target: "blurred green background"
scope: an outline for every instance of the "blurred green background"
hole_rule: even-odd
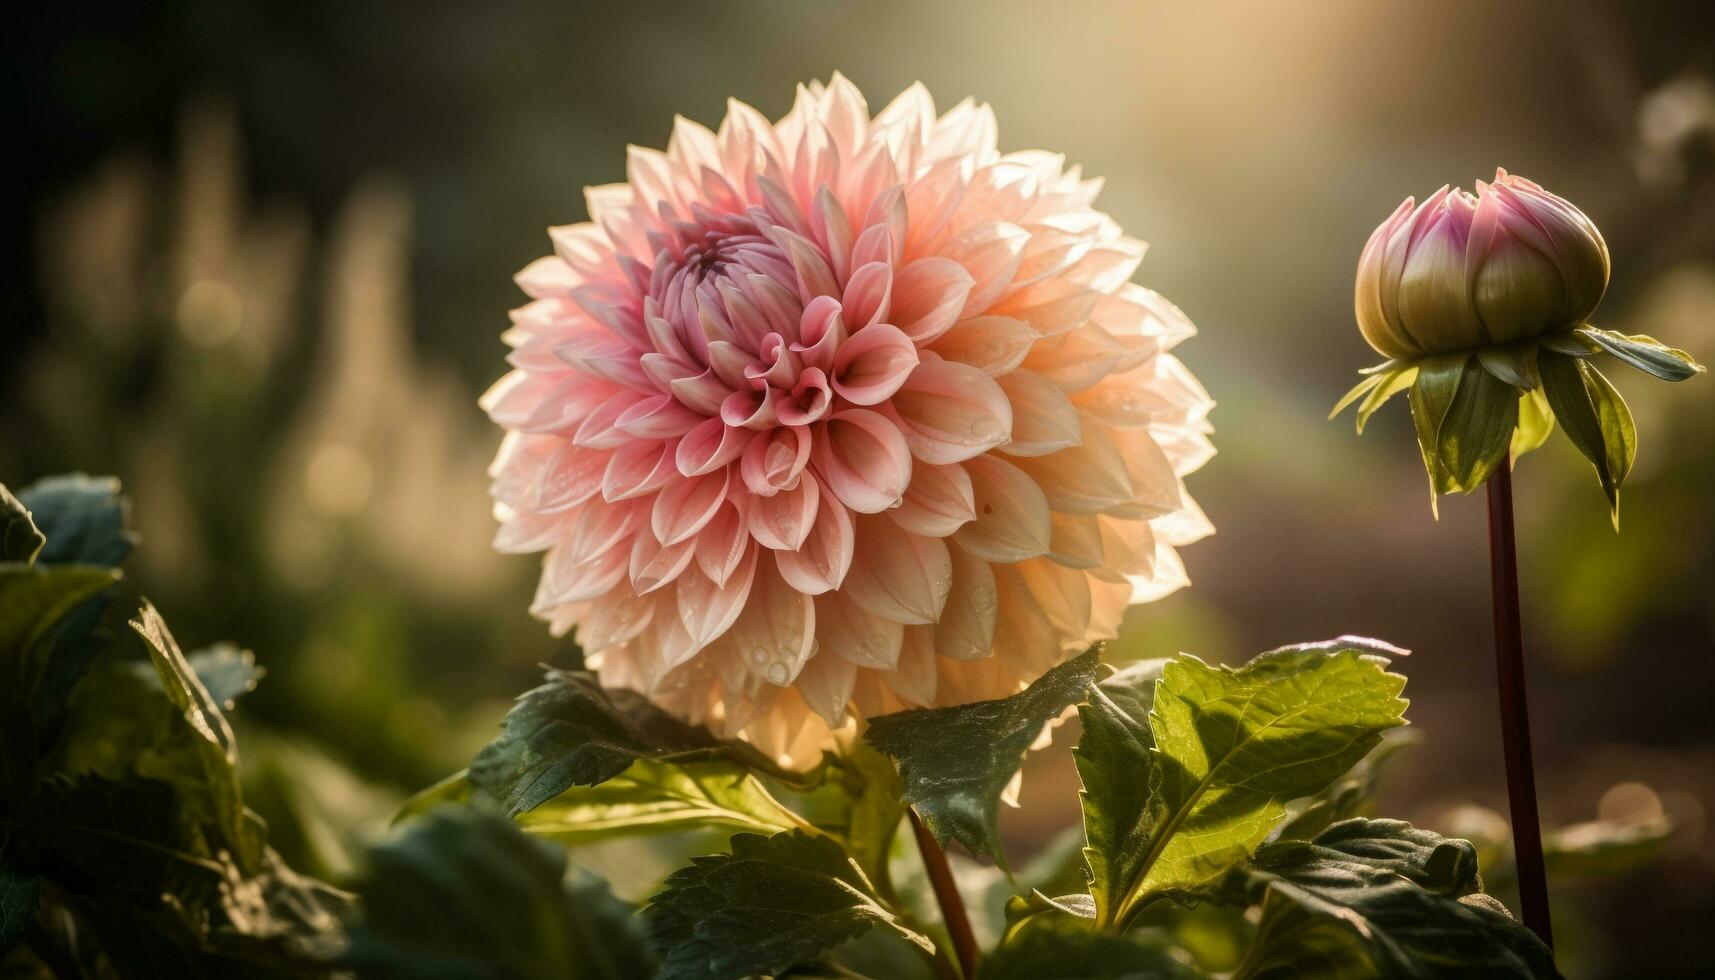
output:
[[[1445,500],[1435,522],[1403,403],[1388,407],[1362,440],[1324,414],[1374,356],[1351,322],[1351,273],[1366,235],[1405,196],[1486,177],[1500,164],[1574,200],[1604,229],[1616,262],[1600,325],[1653,335],[1715,361],[1715,5],[1702,3],[1462,2],[685,3],[193,3],[31,5],[5,33],[10,144],[0,348],[0,479],[14,485],[67,469],[119,475],[144,539],[131,571],[190,645],[228,638],[255,649],[271,675],[242,708],[248,778],[295,861],[336,878],[400,797],[464,763],[543,663],[568,657],[526,613],[535,562],[491,554],[485,465],[498,440],[474,399],[504,369],[498,336],[519,296],[509,276],[548,248],[545,226],[583,219],[582,186],[622,179],[625,143],[663,144],[675,111],[713,125],[729,95],[783,114],[797,82],[845,71],[878,107],[918,78],[947,106],[968,94],[995,105],[1004,149],[1053,148],[1108,180],[1101,204],[1151,248],[1139,279],[1179,303],[1204,331],[1179,351],[1215,396],[1218,456],[1190,485],[1220,533],[1185,552],[1193,589],[1132,613],[1117,656],[1189,652],[1232,662],[1284,642],[1366,632],[1410,648],[1412,717],[1424,739],[1390,772],[1386,809],[1445,830],[1506,807],[1493,690],[1482,500]],[[1555,881],[1563,945],[1578,976],[1694,976],[1715,968],[1705,925],[1715,913],[1715,518],[1715,382],[1663,385],[1617,370],[1642,441],[1616,537],[1587,464],[1558,438],[1518,470],[1534,726],[1544,813],[1550,824],[1666,817],[1677,827],[1656,864],[1618,882]],[[1032,762],[1008,836],[1026,854],[1076,818],[1065,740]]]

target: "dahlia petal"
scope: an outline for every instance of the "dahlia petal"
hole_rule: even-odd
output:
[[[1131,504],[1135,496],[1128,462],[1108,433],[1098,425],[1083,425],[1081,443],[1044,456],[1017,458],[1016,465],[1039,485],[1049,504],[1056,511],[1077,514],[1094,514]]]
[[[1012,409],[1005,393],[994,380],[977,368],[949,361],[925,361],[919,364],[884,408],[895,419],[911,454],[926,462],[937,464],[954,463],[976,456],[1007,441],[1013,425]]]
[[[637,534],[634,539],[629,562],[629,578],[637,595],[645,595],[673,582],[690,564],[694,556],[695,538],[687,539],[672,545],[661,546],[651,534]]]
[[[858,513],[878,513],[892,506],[902,497],[911,477],[911,454],[905,438],[894,424],[875,412],[865,409],[849,409],[834,414],[825,421],[816,435],[812,457],[818,473],[834,494],[846,507]]]
[[[858,669],[850,662],[824,653],[809,658],[794,681],[795,689],[809,707],[831,726],[836,727],[844,723]]]
[[[917,706],[928,706],[934,703],[937,685],[937,668],[934,635],[936,627],[920,626],[906,626],[903,632],[901,649],[897,664],[892,670],[880,676],[894,693],[907,703]]]
[[[610,455],[606,451],[592,450],[577,446],[568,440],[561,440],[559,446],[533,480],[534,492],[529,510],[539,513],[558,513],[584,503],[602,489]]]
[[[949,330],[956,321],[974,285],[973,277],[964,267],[950,259],[931,256],[914,261],[899,269],[893,278],[890,319],[917,344],[928,344]]]
[[[1082,571],[1063,566],[1044,557],[1016,564],[1015,568],[1033,597],[1036,610],[1047,618],[1060,635],[1080,641],[1088,627],[1092,606],[1091,594],[1087,577]]]
[[[586,558],[578,557],[572,548],[561,545],[550,550],[544,562],[544,569],[532,611],[570,603],[587,601],[603,594],[620,581],[627,569],[629,548],[609,548]]]
[[[789,237],[788,257],[796,274],[797,297],[800,303],[807,305],[818,296],[839,296],[841,292],[832,268],[813,243],[799,236]]]
[[[1157,547],[1153,530],[1149,521],[1118,518],[1108,515],[1099,515],[1095,518],[1099,524],[1104,565],[1125,575],[1150,575]]]
[[[808,535],[796,551],[774,551],[775,562],[782,577],[791,587],[808,595],[819,595],[840,587],[846,578],[853,562],[855,530],[851,514],[826,485],[818,487],[821,497]]]
[[[710,522],[726,497],[729,472],[725,469],[673,483],[655,497],[650,523],[656,538],[664,544],[675,544],[694,535]]]
[[[514,276],[514,280],[523,291],[534,299],[564,296],[580,284],[580,278],[567,263],[557,256],[549,256],[535,260]]]
[[[648,396],[637,391],[621,390],[604,399],[578,426],[573,435],[573,441],[576,445],[597,449],[613,449],[630,441],[631,437],[617,427],[616,423],[622,414]]]
[[[959,316],[960,319],[976,316],[989,309],[1007,290],[1020,266],[1024,249],[1031,237],[1031,233],[1017,225],[1002,221],[992,221],[979,224],[953,238],[942,250],[942,254],[963,266],[974,281]]]
[[[751,594],[731,629],[733,639],[752,674],[770,684],[783,687],[791,684],[810,655],[815,626],[815,608],[811,597],[791,587],[782,579],[773,562],[761,555],[752,584]]]
[[[970,477],[959,464],[936,465],[919,463],[913,466],[912,479],[900,504],[886,512],[893,521],[909,532],[932,537],[947,537],[976,516],[974,496]]]
[[[799,326],[800,341],[791,348],[806,364],[828,373],[834,366],[836,354],[847,337],[840,301],[831,296],[818,296],[805,307]]]
[[[610,502],[624,500],[652,493],[666,484],[676,473],[670,444],[664,442],[641,441],[625,444],[611,454],[601,477],[600,488],[604,499]]]
[[[1172,461],[1157,441],[1146,431],[1124,431],[1104,434],[1109,435],[1126,468],[1128,482],[1133,489],[1127,516],[1157,517],[1179,509],[1181,505],[1181,482]],[[1099,426],[1089,425],[1087,430],[1102,431]]]
[[[1044,554],[1049,550],[1051,539],[1049,502],[1038,483],[1016,466],[991,455],[983,455],[968,461],[963,465],[971,480],[975,504],[976,519],[958,529],[952,537],[965,550],[986,561],[1007,563],[1021,561]]]
[[[685,407],[669,394],[648,395],[631,405],[614,420],[614,428],[641,439],[664,439],[682,436],[703,421],[703,417]]]
[[[1081,569],[1099,568],[1105,564],[1103,545],[1102,518],[1096,515],[1082,515],[1051,512],[1051,533],[1049,559],[1063,566]]]
[[[1037,604],[1037,599],[1026,582],[1018,564],[994,567],[998,596],[993,656],[1002,668],[1020,676],[1036,676],[1046,671],[1061,659],[1071,642]]]
[[[725,579],[717,582],[702,571],[702,544],[698,538],[699,569],[680,575],[676,589],[677,614],[692,639],[700,645],[706,645],[729,630],[737,619],[748,600],[760,550],[747,542],[740,552],[741,559]]]
[[[1025,321],[1003,316],[979,316],[959,321],[929,349],[946,360],[972,365],[992,377],[1005,375],[1018,367],[1040,336]]]
[[[723,402],[720,409],[720,419],[725,425],[759,431],[771,429],[779,420],[780,391],[770,386],[758,390],[750,387],[746,386],[732,392]]]
[[[855,527],[854,560],[841,591],[871,614],[900,624],[924,624],[936,622],[947,600],[952,579],[948,549],[941,539],[912,534],[881,516],[860,516]]]
[[[1151,405],[1152,395],[1145,383],[1150,372],[1146,370],[1131,374],[1110,376],[1098,384],[1072,395],[1071,399],[1078,409],[1096,422],[1111,429],[1126,430],[1147,428],[1152,420]]]
[[[772,550],[797,551],[811,531],[820,499],[819,485],[814,476],[804,472],[795,487],[781,490],[773,495],[755,497],[746,509],[750,534],[759,543]]]
[[[997,592],[993,570],[989,562],[978,557],[959,544],[949,549],[952,574],[952,585],[939,620],[933,628],[934,649],[939,656],[961,661],[974,660],[987,657],[992,649],[996,624]]]
[[[748,429],[737,428],[727,424],[721,418],[709,418],[698,423],[678,441],[674,454],[674,464],[680,473],[690,478],[711,473],[740,457],[755,434]]]
[[[496,533],[491,545],[495,550],[504,554],[522,554],[544,550],[559,539],[564,530],[563,519],[557,515],[544,515],[521,513],[512,515],[503,521]]]
[[[1043,456],[1078,444],[1082,437],[1078,411],[1069,398],[1056,386],[1034,372],[1021,368],[997,379],[1012,408],[1011,440],[999,448],[1003,452],[1015,456]]]
[[[1169,595],[1183,587],[1188,586],[1190,582],[1182,561],[1172,547],[1158,540],[1150,574],[1144,575],[1128,576],[1132,589],[1131,599],[1133,603],[1154,601]]]
[[[733,390],[717,376],[711,367],[695,375],[674,378],[669,384],[670,390],[674,397],[692,411],[705,416],[712,416],[720,414],[724,400]]]
[[[817,620],[816,629],[819,656],[840,658],[858,667],[883,670],[891,670],[898,661],[904,627],[898,623],[872,615],[844,592],[831,592],[816,597]]]
[[[740,474],[747,488],[756,495],[766,497],[796,486],[809,460],[812,442],[808,429],[804,427],[780,427],[756,438],[747,445],[740,464]]]
[[[817,421],[827,414],[833,403],[832,389],[824,373],[819,369],[812,367],[804,369],[789,393],[777,401],[776,412],[781,423],[788,426],[802,426]]]
[[[716,514],[696,538],[696,559],[703,574],[718,587],[724,587],[739,568],[748,553],[754,551],[749,537],[747,522],[734,501],[730,498],[718,509]]]
[[[626,643],[637,636],[649,625],[657,607],[655,599],[635,596],[627,585],[622,584],[615,587],[591,604],[590,608],[577,625],[577,640],[585,651],[598,651]]]
[[[836,200],[830,187],[824,183],[816,192],[811,214],[813,237],[824,254],[834,282],[844,282],[850,274],[850,253],[853,243],[853,232],[844,210]],[[834,291],[817,295],[837,295]]]
[[[571,560],[588,561],[629,541],[630,537],[644,527],[647,508],[644,501],[628,501],[612,504],[593,499],[575,512],[568,530],[563,549]]]
[[[850,403],[867,406],[878,404],[892,396],[904,383],[919,361],[916,348],[911,339],[896,327],[882,322],[858,331],[839,347],[834,359],[833,389]]]
[[[857,268],[850,277],[839,301],[851,331],[861,331],[882,322],[890,314],[893,277],[893,267],[886,261],[871,261]]]

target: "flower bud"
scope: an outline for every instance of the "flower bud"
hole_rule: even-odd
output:
[[[1528,180],[1498,170],[1494,183],[1477,182],[1477,194],[1443,187],[1418,207],[1410,197],[1371,236],[1360,258],[1355,291],[1355,312],[1363,337],[1375,350],[1391,358],[1413,360],[1431,355],[1502,345],[1518,340],[1576,329],[1592,314],[1606,289],[1610,265],[1607,247],[1595,225],[1572,204]]]

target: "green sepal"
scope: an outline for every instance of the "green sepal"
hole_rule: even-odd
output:
[[[1329,418],[1333,418],[1354,402],[1358,402],[1356,417],[1356,431],[1361,434],[1371,416],[1384,404],[1395,395],[1410,388],[1417,375],[1417,366],[1413,364],[1391,361],[1362,371],[1368,376],[1345,395],[1330,413]]]
[[[1705,367],[1685,351],[1670,347],[1646,335],[1629,335],[1599,328],[1586,324],[1575,331],[1576,335],[1633,367],[1658,378],[1670,381],[1683,381],[1706,371]]]
[[[1538,346],[1532,341],[1501,346],[1480,348],[1476,352],[1477,359],[1483,368],[1496,378],[1516,388],[1526,391],[1540,387],[1540,378],[1536,364]]]
[[[1593,464],[1610,505],[1612,521],[1618,530],[1619,490],[1634,461],[1636,449],[1636,432],[1630,411],[1623,399],[1600,372],[1586,362],[1553,351],[1544,351],[1539,359],[1545,394],[1556,418],[1573,443]]]
[[[1427,359],[1420,364],[1418,375],[1411,389],[1411,405],[1418,442],[1432,488],[1432,502],[1439,494],[1457,492],[1470,493],[1482,484],[1505,457],[1518,417],[1517,389],[1481,366],[1479,359],[1468,352]]]
[[[1587,358],[1592,356],[1599,350],[1593,343],[1579,336],[1576,329],[1541,335],[1535,339],[1541,349],[1577,358]]]
[[[1521,456],[1540,447],[1552,433],[1556,422],[1543,389],[1539,386],[1520,394],[1518,409],[1518,421],[1511,440],[1510,455],[1514,466]]]

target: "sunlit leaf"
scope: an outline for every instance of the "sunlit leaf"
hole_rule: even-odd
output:
[[[14,497],[4,484],[0,484],[0,562],[30,564],[34,562],[44,543],[45,539],[32,520],[26,507]]]
[[[800,822],[774,799],[758,780],[741,766],[726,760],[692,761],[679,766],[640,758],[619,775],[595,786],[573,786],[559,796],[517,817],[518,825],[528,832],[574,846],[616,836],[649,834],[706,826],[770,834],[799,827]]]
[[[663,955],[661,980],[733,980],[760,974],[772,975],[811,961],[879,925],[893,929],[929,953],[934,949],[929,940],[903,925],[875,899],[871,883],[834,841],[797,831],[766,837],[745,833],[732,837],[730,854],[696,858],[690,866],[675,872],[645,911],[651,938]]]
[[[1577,335],[1633,367],[1659,378],[1670,381],[1683,381],[1705,371],[1704,367],[1685,351],[1670,347],[1651,337],[1640,335],[1629,335],[1587,325],[1576,330]]]
[[[1086,732],[1077,750],[1094,895],[1100,923],[1125,923],[1152,893],[1197,887],[1242,861],[1285,816],[1287,801],[1317,793],[1339,778],[1380,741],[1382,732],[1404,723],[1403,677],[1386,671],[1386,657],[1401,651],[1374,641],[1344,638],[1326,643],[1285,648],[1263,654],[1236,670],[1184,656],[1166,663],[1157,682],[1140,673],[1128,701],[1110,697],[1100,688],[1081,711]],[[1153,700],[1142,694],[1142,686],[1154,683]]]
[[[1543,445],[1552,433],[1555,425],[1554,416],[1542,387],[1538,386],[1520,394],[1518,408],[1518,423],[1513,433],[1509,449],[1513,461]]]
[[[1095,680],[1098,661],[1093,649],[1050,670],[1025,690],[1011,697],[951,707],[916,709],[871,719],[864,739],[897,762],[907,800],[942,844],[954,838],[975,854],[993,855],[1005,866],[998,838],[998,810],[1002,792],[1017,771],[1024,753],[1049,721],[1084,698]]]

